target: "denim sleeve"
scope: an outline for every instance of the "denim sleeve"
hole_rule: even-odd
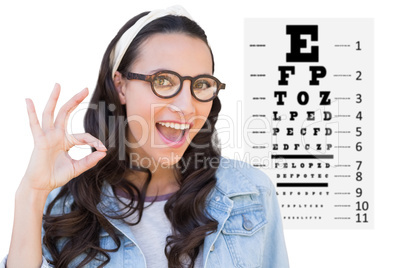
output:
[[[50,267],[45,258],[45,257],[42,256],[42,263],[40,267],[41,268],[51,268],[51,265]],[[6,266],[7,260],[8,254],[2,261],[0,264],[0,268],[6,268]]]
[[[279,268],[289,268],[289,263],[283,230],[282,221],[277,198],[275,188],[269,178],[266,178],[269,180],[270,190],[267,194],[267,200],[266,205],[268,221],[267,231],[266,235],[267,235],[266,245],[264,250],[263,263],[262,267]]]
[[[51,265],[47,262],[47,260],[51,261],[52,259],[51,255],[46,246],[43,245],[43,243],[42,242],[42,247],[43,261],[42,263],[46,263],[48,265],[44,267],[54,267]],[[55,198],[60,191],[61,188],[57,188],[51,192],[47,198],[44,209],[44,215],[46,212],[47,208],[49,205]],[[58,204],[57,204],[53,207],[52,212],[53,214],[53,212],[57,213],[61,213],[63,207]],[[45,233],[44,230],[43,225],[42,228],[42,234],[41,238],[43,242],[43,237]],[[42,267],[40,268],[43,268],[43,265]]]

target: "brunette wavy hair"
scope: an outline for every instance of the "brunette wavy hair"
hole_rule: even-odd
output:
[[[125,146],[125,137],[126,123],[118,118],[127,118],[125,105],[121,105],[112,78],[109,56],[115,45],[125,31],[149,12],[144,12],[131,19],[123,26],[109,45],[103,57],[96,87],[84,119],[85,131],[100,139],[108,149],[107,154],[96,166],[78,176],[62,187],[59,193],[49,205],[45,213],[43,226],[44,230],[43,243],[49,251],[52,257],[51,263],[56,267],[67,267],[72,260],[83,254],[85,258],[81,261],[78,267],[83,267],[94,259],[103,260],[99,267],[103,267],[111,261],[108,252],[117,251],[121,244],[116,230],[101,212],[96,207],[101,201],[103,182],[111,184],[115,197],[117,189],[122,189],[130,194],[131,202],[127,206],[128,211],[113,217],[123,221],[135,212],[139,215],[137,222],[126,222],[134,226],[140,221],[144,208],[145,194],[152,177],[150,170],[131,165]],[[216,184],[215,174],[221,155],[215,126],[221,107],[220,98],[215,98],[209,115],[203,127],[193,139],[180,161],[174,166],[176,178],[180,186],[179,190],[169,198],[164,208],[165,213],[173,226],[174,232],[167,239],[165,250],[169,268],[184,267],[183,260],[187,260],[192,268],[206,236],[216,230],[218,223],[206,211],[206,198]],[[197,23],[185,17],[169,15],[158,19],[146,25],[133,40],[121,62],[118,71],[125,72],[136,59],[142,43],[155,33],[183,33],[202,40],[209,46],[206,35]],[[149,176],[141,189],[123,178],[123,174],[129,170],[133,172],[146,172]],[[61,215],[52,215],[52,210],[57,202],[64,202],[68,196],[74,199],[69,212]],[[111,250],[100,248],[100,230],[105,230],[115,242],[116,248]],[[204,163],[214,162],[214,165],[199,165],[199,155],[203,157]],[[211,55],[214,69],[212,50]],[[59,243],[62,247],[58,248]]]

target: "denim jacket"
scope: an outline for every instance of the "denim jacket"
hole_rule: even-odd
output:
[[[279,207],[277,201],[275,188],[266,174],[260,170],[244,162],[222,157],[216,174],[217,183],[207,198],[207,211],[219,224],[216,232],[212,233],[205,238],[203,246],[203,268],[225,268],[229,267],[250,268],[285,268],[289,267],[287,252],[285,244]],[[127,267],[146,268],[145,258],[139,246],[128,225],[119,220],[107,218],[116,229],[121,241],[121,245],[117,252],[109,252],[111,259],[106,267]],[[103,198],[97,208],[102,212],[108,214],[119,209],[117,201],[112,192],[110,185],[105,185]],[[115,248],[115,243],[106,231],[101,231],[100,236],[100,246],[106,249]],[[53,208],[52,213],[59,214],[63,211],[68,212],[68,208],[72,202],[71,198],[63,204],[58,204]],[[47,249],[43,245],[43,262],[41,268],[51,267],[45,259],[52,259]],[[86,267],[98,267],[104,260],[103,259],[91,261]],[[86,256],[82,255],[74,260],[68,267],[75,267]],[[48,201],[52,200],[59,190],[55,190],[48,196]],[[0,268],[5,267],[5,258]]]

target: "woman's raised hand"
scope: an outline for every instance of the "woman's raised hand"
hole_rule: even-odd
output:
[[[21,183],[33,190],[37,190],[49,192],[55,188],[63,186],[73,178],[77,176],[96,165],[106,154],[107,149],[99,140],[88,133],[70,135],[66,131],[69,116],[74,109],[83,101],[88,94],[87,88],[78,93],[62,106],[55,120],[54,119],[54,112],[60,92],[60,85],[56,84],[47,103],[42,115],[42,127],[40,126],[35,109],[34,105],[31,99],[26,99],[27,110],[29,118],[30,126],[34,141],[34,148],[25,174]],[[68,154],[68,150],[76,145],[89,145],[96,148],[96,151],[79,160],[72,159]]]

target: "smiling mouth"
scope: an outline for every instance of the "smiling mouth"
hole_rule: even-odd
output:
[[[190,126],[189,124],[181,124],[170,122],[156,122],[156,127],[163,136],[168,140],[173,142],[177,142],[181,140],[185,134],[185,132],[189,130]]]

